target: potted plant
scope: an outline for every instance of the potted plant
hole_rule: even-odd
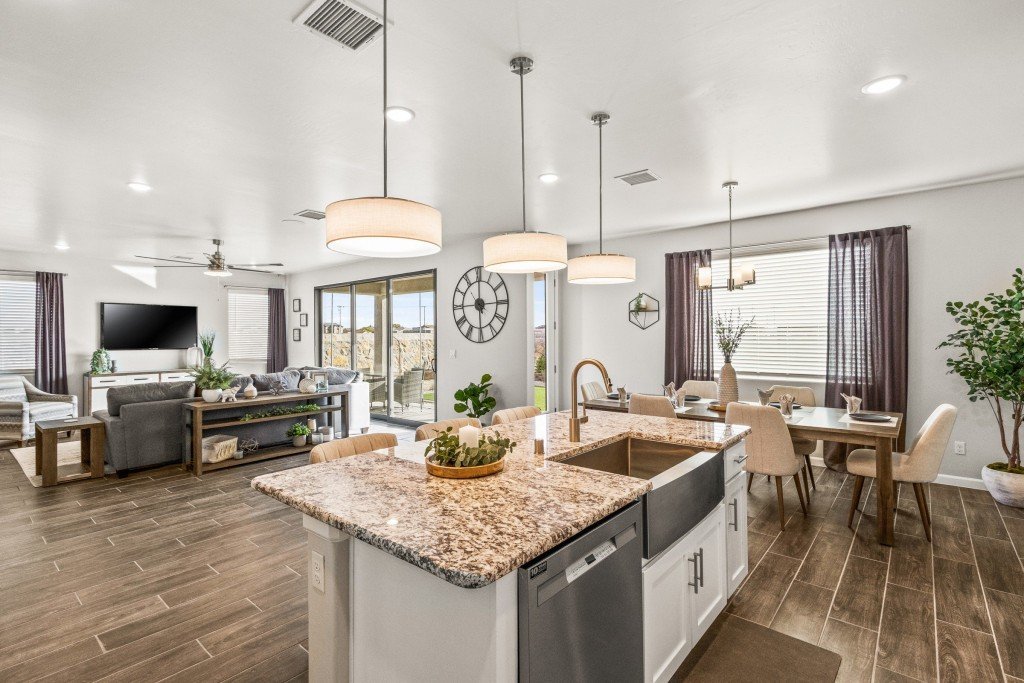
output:
[[[307,438],[311,433],[311,431],[307,425],[302,423],[294,423],[289,428],[287,432],[288,436],[292,437],[293,446],[300,447],[306,444]]]
[[[201,391],[201,395],[204,401],[213,403],[219,400],[224,390],[228,389],[235,377],[234,373],[227,368],[227,363],[219,367],[212,364],[204,364],[189,369],[194,378],[197,389]]]
[[[213,366],[213,361],[214,343],[216,336],[216,332],[212,330],[201,332],[198,338],[200,347],[203,355],[203,366]]]
[[[738,311],[736,317],[731,310],[727,315],[720,314],[716,315],[714,323],[714,330],[719,348],[724,358],[724,364],[719,373],[719,390],[718,403],[724,406],[739,399],[738,386],[735,370],[731,364],[731,356],[735,353],[742,338],[753,324],[755,318],[745,321],[740,318]]]
[[[466,413],[467,416],[479,419],[494,409],[496,405],[496,398],[489,396],[489,389],[492,385],[491,382],[492,376],[484,373],[479,384],[471,382],[467,387],[456,391],[454,396],[457,401],[453,409],[458,413]]]
[[[1024,417],[1024,305],[1024,269],[1016,268],[1011,287],[1004,292],[988,294],[983,300],[965,303],[958,301],[946,303],[946,309],[959,327],[938,346],[958,350],[959,355],[945,361],[952,374],[957,374],[967,383],[970,402],[986,401],[999,427],[1000,443],[1007,461],[991,463],[982,468],[982,478],[991,495],[999,502],[1013,507],[1024,507],[1024,470],[1021,466],[1021,428]]]
[[[501,471],[504,467],[504,456],[517,445],[497,433],[493,436],[483,435],[476,446],[460,443],[459,435],[449,426],[428,443],[425,451],[427,472],[432,475],[444,478],[460,479],[481,477]]]

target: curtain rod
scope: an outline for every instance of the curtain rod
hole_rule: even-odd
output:
[[[813,237],[794,239],[782,240],[742,245],[734,245],[733,249],[745,249],[801,243],[815,241],[827,240],[830,235],[822,235]],[[726,250],[730,247],[726,246],[712,249],[709,251],[719,251]],[[912,226],[906,225],[901,227],[905,227],[909,231]]]
[[[26,274],[35,275],[38,271],[31,270],[9,269],[0,269],[0,273],[7,274]],[[65,277],[69,277],[67,273],[57,273]]]

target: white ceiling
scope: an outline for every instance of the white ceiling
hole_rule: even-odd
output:
[[[735,215],[743,217],[1024,173],[1024,3],[1014,0],[939,3],[932,0],[706,0],[627,2],[619,0],[391,1],[391,99],[418,112],[413,123],[391,126],[391,194],[431,203],[443,211],[446,241],[519,227],[518,86],[506,63],[517,52],[534,57],[537,70],[526,78],[529,225],[582,242],[596,235],[596,133],[588,118],[597,109],[612,114],[605,132],[605,234],[690,226],[721,219],[726,209],[722,180],[739,178]],[[380,44],[352,53],[291,24],[307,0],[0,0],[0,235],[5,249],[46,251],[63,238],[77,254],[109,256],[198,254],[217,235],[230,262],[283,261],[288,272],[344,260],[323,247],[323,222],[282,223],[296,211],[380,191]],[[863,83],[891,72],[909,75],[906,86],[878,98],[860,94]],[[611,177],[647,167],[663,180],[631,188]],[[142,178],[155,190],[138,196],[124,185]],[[562,179],[550,187],[536,181],[543,171],[556,171]]]

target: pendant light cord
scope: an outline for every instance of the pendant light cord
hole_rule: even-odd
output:
[[[383,124],[383,197],[388,198],[388,124],[387,109],[388,105],[387,70],[387,40],[388,4],[387,0],[383,0],[383,108],[382,112]]]
[[[603,132],[604,122],[598,122],[599,138],[599,254],[603,254]]]
[[[525,148],[525,117],[524,94],[524,85],[523,81],[524,75],[524,70],[521,66],[518,71],[520,83],[521,137],[521,171],[522,193],[522,226],[524,234],[527,231],[526,226],[526,189]]]

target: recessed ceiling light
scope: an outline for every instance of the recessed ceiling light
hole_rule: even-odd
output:
[[[396,106],[390,106],[384,111],[387,118],[393,121],[402,123],[410,121],[415,117],[415,112],[412,110],[404,107]]]
[[[538,178],[540,181],[546,184],[551,184],[557,182],[559,177],[556,173],[542,173]]]
[[[152,187],[148,184],[144,182],[138,181],[132,181],[127,183],[127,187],[134,191],[138,193],[146,193],[152,190]]]
[[[63,241],[60,241],[55,244],[54,243],[54,248],[60,250],[66,250],[70,249],[70,247],[67,243]]]
[[[905,82],[907,78],[905,75],[891,75],[876,79],[864,85],[861,89],[862,94],[876,95],[889,92],[897,88]]]

